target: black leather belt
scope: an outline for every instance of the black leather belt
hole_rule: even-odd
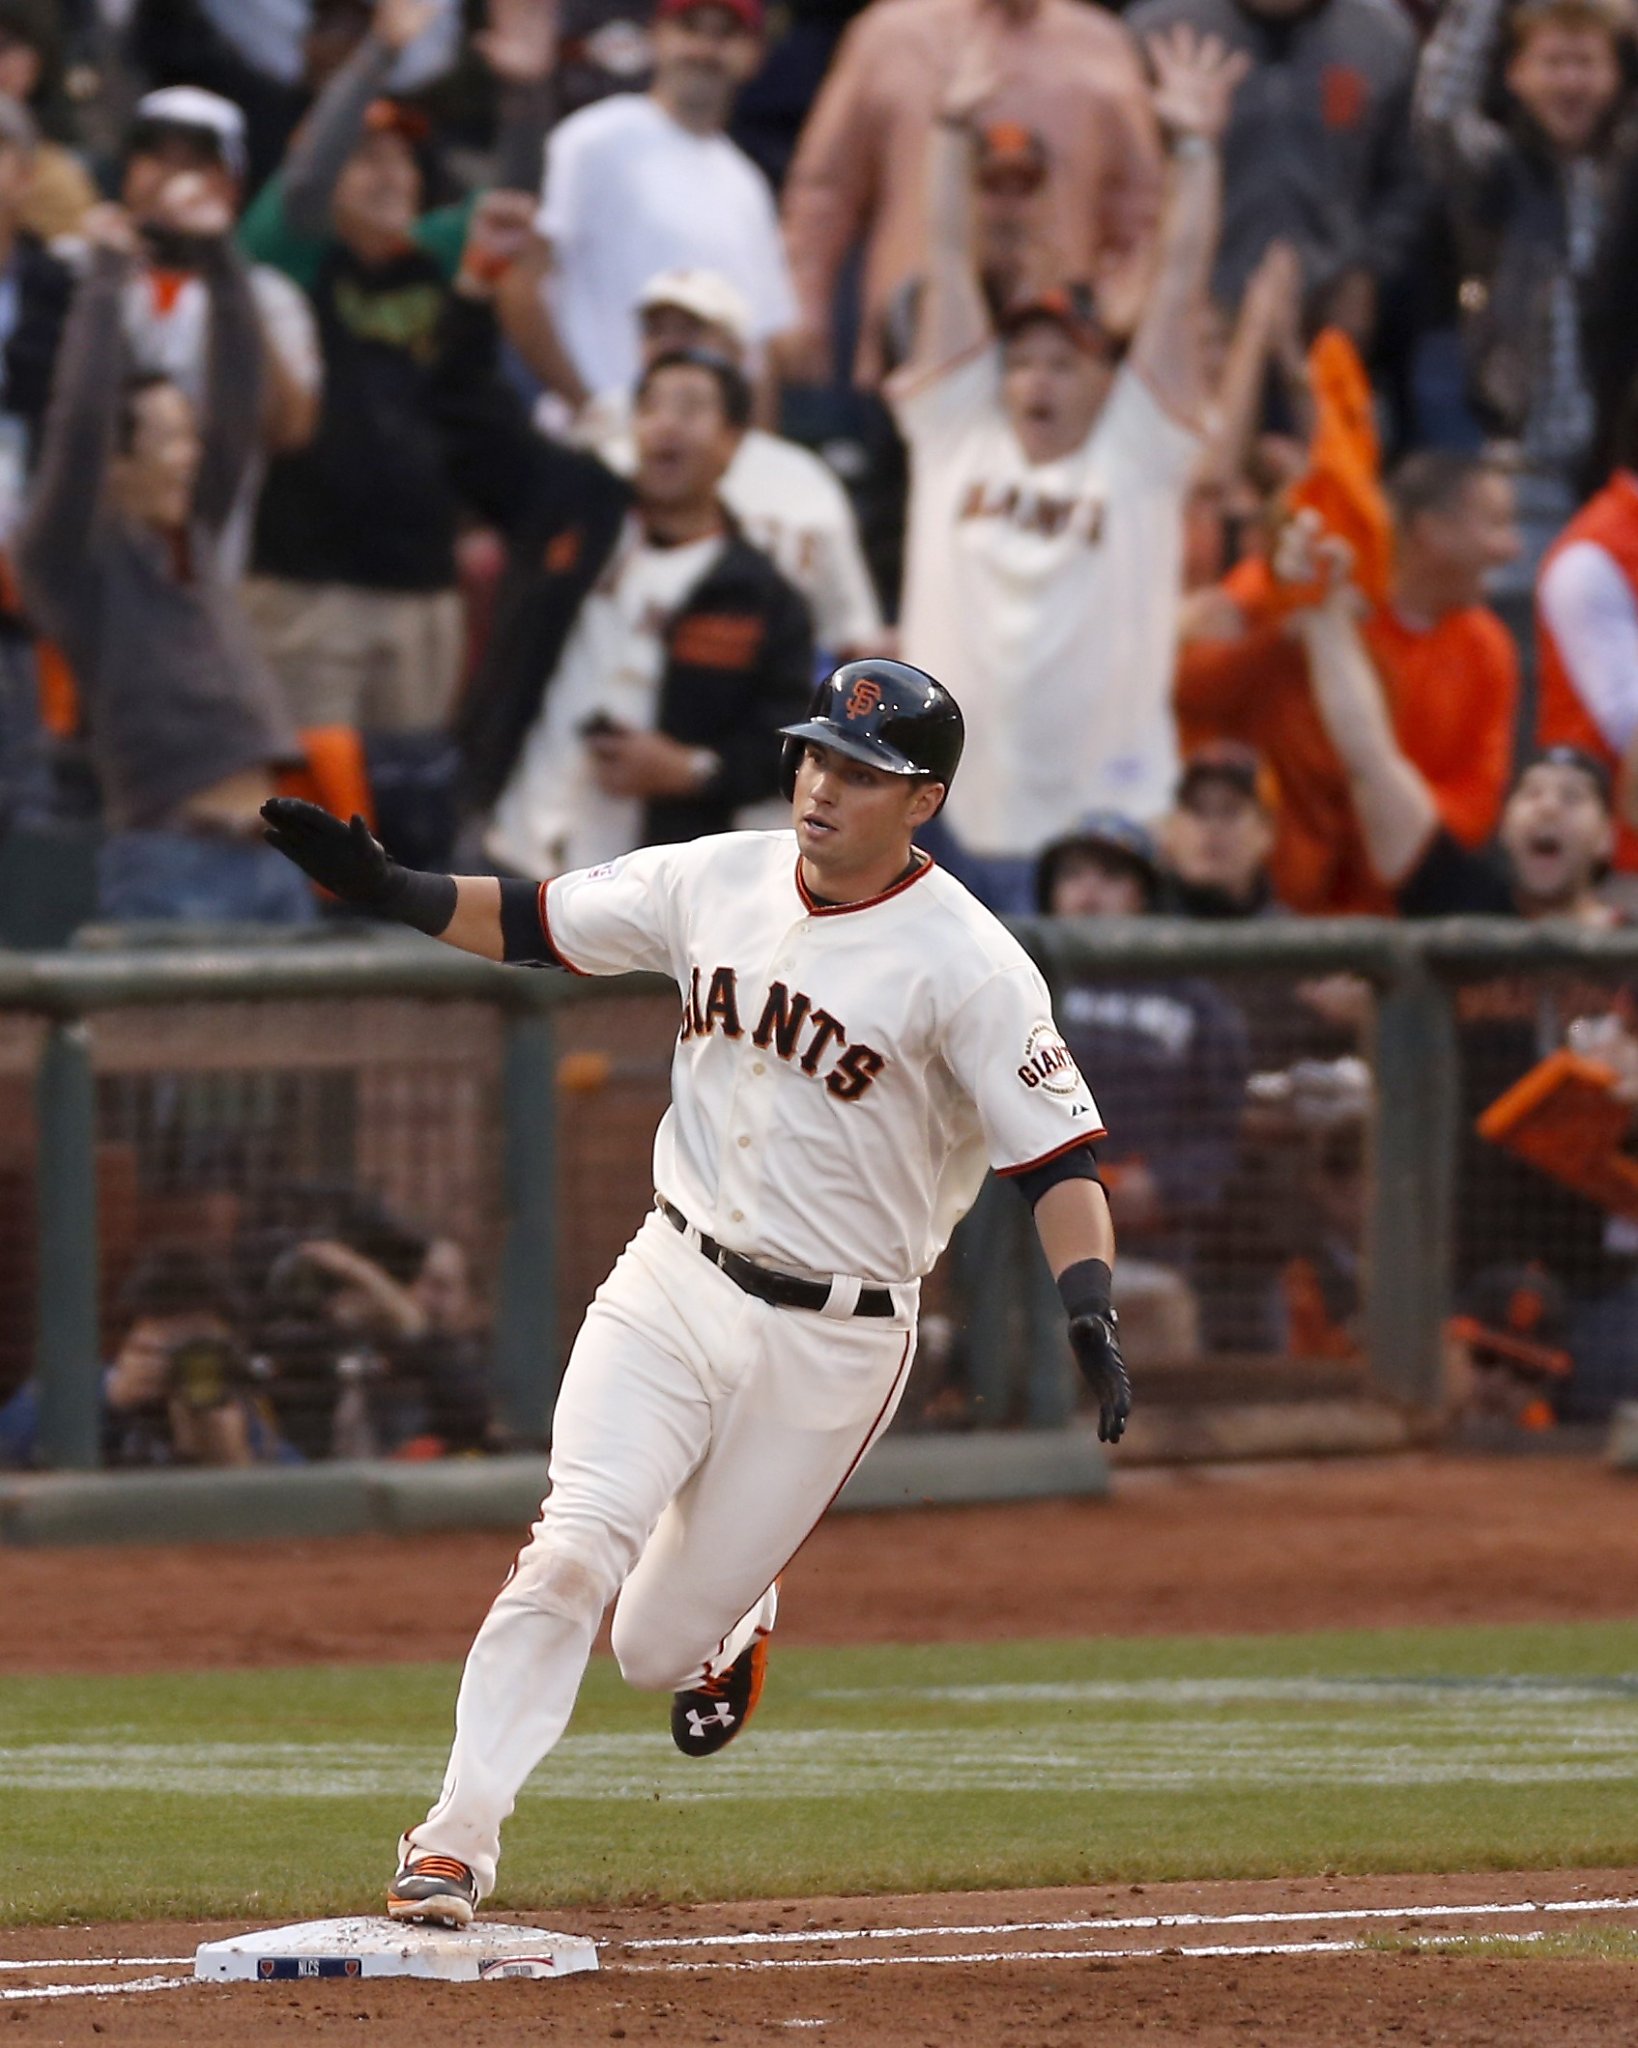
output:
[[[745,1292],[776,1306],[822,1311],[831,1297],[829,1284],[771,1270],[723,1246],[702,1232],[697,1236],[700,1253]],[[863,1286],[852,1315],[887,1319],[896,1312],[891,1291],[885,1287]],[[691,1227],[686,1217],[663,1196],[656,1195],[656,1206],[677,1232],[687,1235]]]

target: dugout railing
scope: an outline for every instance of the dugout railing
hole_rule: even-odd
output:
[[[372,934],[267,945],[193,944],[0,957],[0,1140],[0,1167],[30,1245],[13,1276],[14,1312],[40,1392],[39,1462],[48,1469],[92,1468],[98,1457],[98,1378],[106,1337],[111,1204],[139,1236],[148,1210],[182,1198],[144,1179],[156,1152],[154,1101],[168,1103],[167,1145],[198,1140],[207,1076],[243,1110],[248,1075],[297,1077],[257,1111],[279,1143],[301,1141],[317,1161],[337,1153],[391,1198],[416,1185],[461,1210],[486,1262],[494,1402],[515,1442],[542,1442],[569,1334],[610,1253],[640,1215],[649,1136],[663,1099],[675,993],[648,977],[614,982],[505,970],[414,939]],[[1440,1401],[1451,1284],[1461,1086],[1457,993],[1498,977],[1537,986],[1569,974],[1611,985],[1638,977],[1638,933],[1464,919],[1430,924],[1290,919],[1213,924],[1160,920],[1028,922],[1017,927],[1056,992],[1209,983],[1238,1003],[1237,991],[1349,975],[1364,989],[1361,1060],[1370,1077],[1358,1315],[1362,1374],[1374,1393],[1410,1412],[1432,1413]],[[1018,1272],[981,1213],[968,1235],[963,1296],[971,1422],[1061,1423],[1073,1408],[1073,1380],[1061,1351],[992,1311]],[[388,1054],[408,1070],[442,1072],[440,1108],[394,1087]],[[334,1093],[336,1073],[380,1071],[369,1102]],[[217,1183],[243,1168],[243,1145],[215,1155]]]

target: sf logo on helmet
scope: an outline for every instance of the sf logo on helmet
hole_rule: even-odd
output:
[[[846,715],[850,719],[866,719],[878,706],[882,697],[882,690],[878,683],[868,678],[862,678],[855,683],[845,706]]]

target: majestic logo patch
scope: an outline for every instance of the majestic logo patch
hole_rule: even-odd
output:
[[[867,677],[856,681],[845,707],[848,719],[862,719],[874,712],[881,702],[882,692],[880,685]]]
[[[1050,1020],[1043,1019],[1031,1027],[1026,1039],[1023,1060],[1017,1070],[1019,1080],[1030,1090],[1041,1089],[1054,1097],[1069,1098],[1078,1094],[1084,1085],[1078,1068],[1062,1038]]]

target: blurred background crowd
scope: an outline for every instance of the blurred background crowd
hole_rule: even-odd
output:
[[[409,865],[544,877],[655,841],[781,821],[778,732],[835,660],[894,651],[951,685],[968,717],[967,764],[926,846],[1000,914],[1206,919],[1473,914],[1619,925],[1638,893],[1638,208],[1638,16],[1621,0],[949,0],[0,0],[0,939],[59,944],[79,926],[313,926],[334,915],[260,838],[258,806],[278,790],[364,814]],[[1355,1355],[1370,1081],[1365,984],[1338,977],[1262,991],[1189,979],[1069,987],[1059,1015],[1103,1108],[1128,1304],[1158,1348]],[[482,1342],[460,1245],[340,1209],[323,1231],[240,1229],[223,1262],[160,1247],[131,1273],[105,1396],[109,1456],[126,1462],[483,1446]],[[1638,1199],[1619,1170],[1638,1074],[1628,989],[1537,978],[1464,989],[1460,1243],[1466,1382],[1515,1418],[1597,1417],[1638,1385]],[[328,1328],[323,1400],[308,1401],[293,1325]],[[0,1459],[30,1457],[30,1391],[0,1412]],[[1594,1164],[1564,1134],[1591,1104],[1614,1119]]]

